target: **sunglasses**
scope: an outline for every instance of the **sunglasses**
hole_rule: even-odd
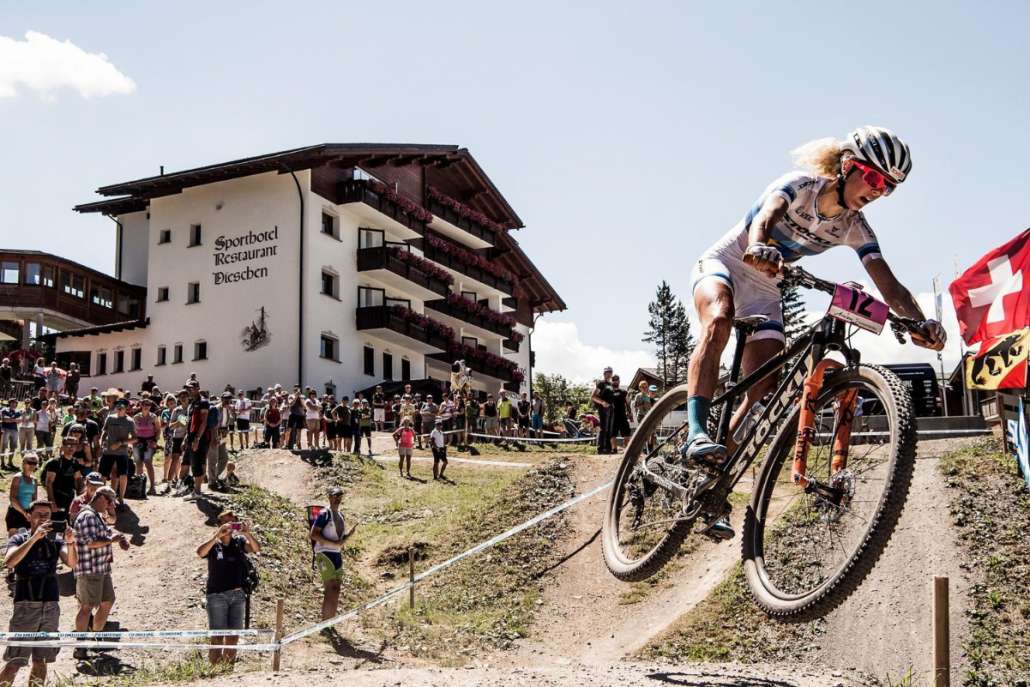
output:
[[[873,189],[879,192],[884,196],[889,195],[894,191],[896,184],[890,182],[884,174],[868,165],[857,161],[853,161],[853,166],[860,171],[863,181]]]

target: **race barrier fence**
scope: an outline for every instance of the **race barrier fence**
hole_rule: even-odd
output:
[[[277,602],[276,629],[232,630],[171,630],[116,632],[0,632],[0,646],[11,645],[23,647],[102,649],[138,649],[172,651],[179,650],[210,650],[214,645],[208,644],[165,642],[81,641],[85,639],[101,640],[115,638],[152,639],[180,639],[226,637],[254,637],[273,634],[273,643],[237,644],[229,647],[236,651],[273,652],[272,664],[274,672],[278,670],[282,649],[290,644],[356,617],[409,591],[410,603],[414,604],[414,589],[416,584],[460,562],[494,546],[608,489],[614,481],[608,481],[533,517],[465,551],[432,566],[417,575],[413,574],[414,558],[409,556],[409,580],[379,596],[337,616],[301,629],[284,637],[282,633],[283,600]]]

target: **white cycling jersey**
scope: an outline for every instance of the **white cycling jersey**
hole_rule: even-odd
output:
[[[864,264],[882,257],[876,237],[860,211],[845,211],[832,218],[820,216],[816,204],[818,194],[831,179],[802,172],[792,172],[782,176],[769,185],[743,219],[702,255],[693,271],[692,288],[705,278],[715,278],[727,284],[733,292],[736,318],[762,314],[770,319],[753,333],[751,339],[773,338],[783,340],[782,315],[780,311],[778,280],[760,273],[742,261],[749,242],[748,233],[754,218],[770,196],[782,197],[788,205],[783,217],[771,227],[769,243],[779,250],[785,262],[794,262],[807,255],[815,255],[835,246],[844,245],[854,249]]]

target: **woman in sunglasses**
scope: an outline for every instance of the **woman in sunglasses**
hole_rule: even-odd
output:
[[[913,163],[908,145],[889,129],[866,126],[849,133],[843,140],[818,139],[793,151],[798,171],[786,174],[770,184],[739,223],[703,254],[692,272],[693,297],[703,328],[690,362],[688,411],[689,427],[686,458],[719,465],[733,448],[715,444],[705,433],[709,407],[715,388],[720,357],[731,333],[733,318],[762,315],[769,319],[751,335],[745,347],[742,372],[746,375],[782,350],[785,342],[777,276],[783,262],[793,262],[836,246],[852,247],[883,298],[897,313],[924,322],[922,334],[913,336],[914,343],[940,351],[946,336],[940,324],[925,317],[909,290],[898,281],[881,253],[877,239],[862,213],[864,206],[891,193],[908,177]],[[731,421],[731,429],[741,421],[752,404],[771,391],[776,380],[773,375],[751,389]],[[732,537],[728,524],[715,523],[709,532],[718,537]]]

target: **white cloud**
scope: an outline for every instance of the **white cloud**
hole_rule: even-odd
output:
[[[600,345],[587,344],[581,340],[576,324],[572,322],[559,322],[542,319],[537,324],[532,337],[533,349],[536,353],[536,371],[552,374],[558,373],[575,382],[586,383],[599,378],[604,367],[611,366],[627,383],[638,367],[652,367],[656,364],[653,354],[646,349],[626,350],[616,350]]]
[[[28,31],[23,42],[0,35],[0,98],[17,97],[20,88],[31,90],[46,99],[52,99],[56,91],[63,88],[72,88],[85,98],[115,94],[127,94],[135,91],[136,85],[131,79],[116,68],[103,53],[88,53],[68,40],[61,42],[43,33]]]

